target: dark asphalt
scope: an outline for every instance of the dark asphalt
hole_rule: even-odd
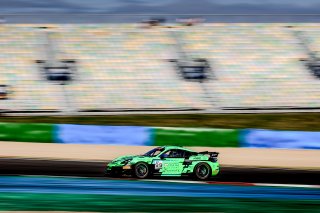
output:
[[[104,169],[108,162],[95,162],[73,161],[50,160],[36,159],[0,158],[0,175],[40,175],[63,176],[99,177],[104,177]],[[240,182],[263,183],[276,183],[299,184],[313,184],[320,185],[320,170],[316,171],[312,170],[300,170],[268,168],[228,167],[221,165],[221,170],[220,175],[211,179],[215,181],[228,182]]]
[[[191,184],[186,182],[174,183],[146,181],[99,179],[91,178],[67,177],[23,176],[0,176],[0,193],[36,193],[45,195],[54,193],[59,194],[71,194],[112,195],[135,196],[139,197],[142,196],[181,197],[193,197],[216,198],[232,198],[277,199],[304,200],[320,200],[320,189],[316,189],[293,187],[276,187],[254,186],[243,186],[207,184]]]

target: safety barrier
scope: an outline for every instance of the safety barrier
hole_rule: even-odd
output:
[[[163,127],[154,129],[155,133],[155,142],[154,140],[156,146],[168,145],[189,146],[196,146],[217,147],[238,147],[239,145],[238,140],[239,142],[239,130],[231,129],[221,129],[199,128],[167,128]]]
[[[103,126],[85,125],[63,124],[7,123],[0,123],[0,141],[11,141],[52,143],[81,144],[94,144],[117,145],[152,146],[172,145],[183,146],[229,147],[273,148],[304,149],[320,149],[320,132],[284,131],[265,130],[255,129],[246,129],[242,130],[232,129],[194,128],[151,127],[127,126]]]
[[[246,130],[242,130],[241,135],[242,135],[241,140],[241,147],[264,148],[276,148],[297,149],[320,149],[320,132],[314,132],[292,131],[283,131],[267,130],[251,129]]]
[[[24,123],[0,123],[0,141],[9,141],[30,142],[53,142],[53,135],[54,125],[52,124],[46,124]]]
[[[83,125],[74,125],[65,124],[61,125],[57,125],[55,133],[55,142],[73,144],[97,144],[120,145],[134,145],[139,146],[148,145],[152,145],[153,143],[152,139],[153,137],[152,129],[147,127],[127,126],[105,126]]]

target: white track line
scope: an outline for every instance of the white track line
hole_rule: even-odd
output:
[[[260,186],[277,187],[286,187],[303,188],[320,188],[320,185],[312,185],[294,184],[281,184],[263,183],[249,183],[252,184],[254,186]],[[180,183],[197,184],[209,184],[214,185],[211,183],[199,181],[192,181],[174,180],[164,180],[158,179],[160,180],[144,179],[146,180],[141,180],[139,181],[157,182],[161,182],[176,183]],[[224,183],[220,185],[229,185],[225,183],[227,182],[222,182]],[[215,185],[219,185],[219,184],[218,180],[215,184]],[[236,185],[238,184],[233,184],[231,181],[230,185]]]
[[[305,188],[320,188],[320,185],[308,185],[292,184],[276,184],[260,183],[254,183],[254,185],[259,186],[266,186],[281,187],[290,187]]]

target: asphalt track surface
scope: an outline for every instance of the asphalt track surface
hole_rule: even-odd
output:
[[[60,176],[69,176],[92,177],[107,179],[104,175],[104,170],[108,162],[69,161],[55,160],[33,159],[9,158],[0,158],[0,175],[37,175]],[[212,181],[227,182],[236,182],[259,183],[268,183],[291,184],[303,184],[320,185],[320,171],[310,170],[300,170],[269,168],[259,168],[237,167],[226,167],[222,165],[220,173],[217,177],[212,178]]]
[[[281,187],[259,186],[238,186],[207,184],[177,183],[158,182],[148,181],[126,180],[106,180],[91,178],[80,178],[74,177],[70,178],[62,177],[28,177],[0,176],[0,193],[35,193],[46,194],[50,193],[63,194],[81,194],[104,195],[143,196],[152,196],[171,197],[175,196],[180,197],[194,197],[217,198],[239,198],[272,199],[308,200],[320,200],[320,188],[313,189],[307,188]]]

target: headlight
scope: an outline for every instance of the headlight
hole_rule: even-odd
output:
[[[129,163],[132,159],[127,159],[129,160],[125,160],[120,163],[125,165]]]

